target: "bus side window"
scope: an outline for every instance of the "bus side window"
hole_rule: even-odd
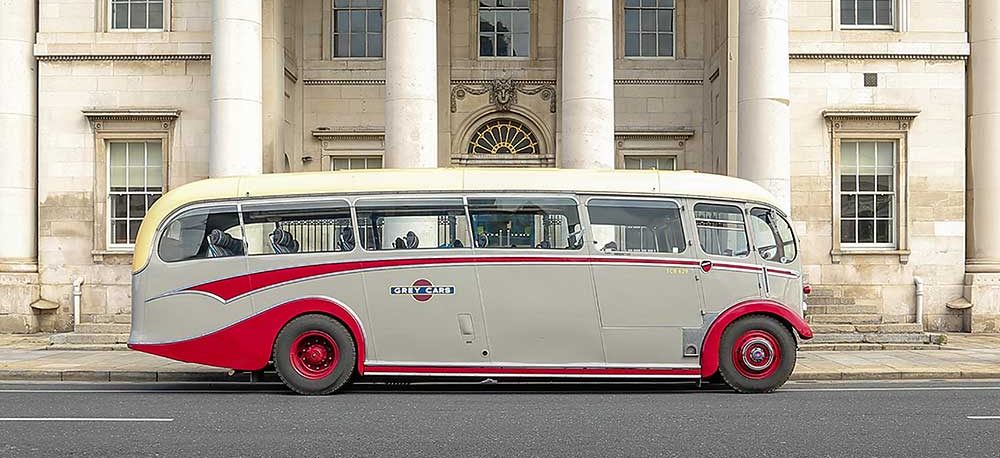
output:
[[[204,258],[239,256],[244,254],[244,244],[237,211],[235,206],[225,206],[223,207],[194,209],[181,214],[166,225],[160,236],[158,247],[158,255],[164,262],[174,262]]]
[[[577,203],[574,199],[555,197],[470,197],[468,201],[477,248],[519,248],[564,249],[576,250],[583,247],[583,233]]]
[[[596,246],[603,251],[655,252],[666,253],[680,253],[685,251],[686,243],[681,218],[680,208],[676,203],[668,201],[620,199],[591,199],[587,204],[591,230]]]
[[[359,199],[355,204],[359,228],[363,242],[363,248],[368,251],[400,249],[453,249],[470,247],[468,224],[462,198],[413,198],[373,199]]]
[[[694,214],[697,231],[702,251],[707,254],[712,255],[735,257],[744,257],[749,255],[749,245],[745,228],[745,224],[741,208],[733,205],[699,203],[694,206]]]
[[[248,204],[243,206],[244,230],[247,239],[248,255],[258,255],[331,252],[352,251],[355,245],[353,228],[349,206],[346,201],[332,200],[334,201],[303,201],[276,203]]]

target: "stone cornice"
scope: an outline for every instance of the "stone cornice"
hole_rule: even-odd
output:
[[[385,79],[302,79],[304,86],[381,86],[385,85]]]
[[[54,54],[50,55],[36,55],[37,61],[207,61],[211,60],[211,54],[102,54]]]
[[[372,129],[342,128],[335,128],[321,127],[311,130],[312,136],[320,140],[380,140],[384,138],[385,134],[383,129],[376,130]]]
[[[623,131],[615,131],[615,140],[661,140],[678,139],[685,140],[695,136],[695,130],[691,129],[670,129],[668,130],[645,130]]]
[[[614,79],[614,85],[669,85],[692,86],[699,86],[704,84],[704,79]]]
[[[834,108],[823,111],[823,117],[834,121],[845,120],[869,120],[892,121],[911,121],[920,114],[920,110],[912,108],[850,107]]]
[[[964,61],[968,60],[968,55],[958,54],[906,54],[884,53],[791,53],[788,57],[792,60],[918,60],[941,61]]]
[[[175,120],[180,116],[181,110],[174,108],[85,108],[82,112],[85,117],[92,122],[117,121],[150,121],[171,122]]]

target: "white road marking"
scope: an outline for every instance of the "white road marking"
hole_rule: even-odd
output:
[[[174,418],[98,418],[76,417],[9,417],[7,418],[0,418],[0,422],[173,422]]]
[[[967,416],[967,419],[972,420],[1000,420],[1000,416]]]

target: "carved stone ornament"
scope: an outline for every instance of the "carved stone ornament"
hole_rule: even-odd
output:
[[[470,80],[455,81],[451,91],[450,109],[452,113],[457,111],[457,101],[463,99],[468,95],[478,95],[489,94],[490,102],[498,112],[506,112],[511,111],[511,107],[517,104],[517,97],[518,93],[526,95],[537,95],[544,100],[549,101],[551,114],[556,112],[555,86],[552,82],[544,81],[530,81],[506,79],[498,79],[490,81]]]

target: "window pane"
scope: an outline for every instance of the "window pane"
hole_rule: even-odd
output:
[[[679,207],[675,203],[656,201],[632,201],[612,199],[593,199],[588,204],[588,211],[592,228],[593,239],[602,251],[632,251],[678,253],[685,251],[686,245]]]
[[[858,220],[858,243],[875,243],[874,230],[874,220]]]
[[[354,33],[364,33],[366,25],[366,15],[364,10],[359,10],[350,12],[350,23],[349,32]]]
[[[874,196],[870,195],[857,195],[858,207],[858,216],[862,218],[869,218],[874,217]]]
[[[367,32],[373,32],[378,33],[382,31],[382,10],[369,10],[367,14]]]
[[[857,5],[857,25],[874,25],[874,0],[858,0]]]
[[[857,243],[856,230],[856,220],[841,220],[841,243]]]
[[[146,148],[147,162],[149,166],[162,166],[162,143],[158,141],[151,141],[146,143]]]
[[[876,158],[876,150],[874,142],[860,142],[858,145],[858,151],[859,167],[874,167]]]
[[[841,0],[841,25],[856,25],[855,10],[855,0]]]
[[[495,23],[497,32],[508,32],[512,31],[512,13],[508,12],[496,12],[496,21]]]
[[[892,6],[893,0],[876,0],[875,8],[876,12],[876,24],[881,25],[892,25]]]
[[[841,175],[841,191],[850,192],[857,191],[857,177],[853,174],[849,175]]]
[[[841,218],[853,218],[857,216],[857,196],[855,195],[846,194],[841,196]]]
[[[875,198],[876,211],[874,216],[881,218],[889,218],[893,217],[893,196],[889,195],[880,195]]]
[[[118,194],[120,195],[112,195],[110,200],[111,204],[110,214],[112,218],[127,218],[128,195]]]
[[[128,153],[127,156],[127,165],[131,167],[140,166],[145,166],[145,144],[142,142],[131,142],[127,144]]]
[[[665,57],[673,56],[674,47],[673,40],[673,34],[667,33],[659,33],[658,36],[658,56]]]
[[[877,155],[876,153],[877,167],[894,166],[894,152],[895,144],[890,142],[878,142],[877,145]]]
[[[238,256],[244,253],[243,240],[224,233],[230,229],[239,227],[239,219],[235,206],[210,209],[199,209],[186,212],[169,223],[164,230],[159,241],[158,251],[160,258],[167,262],[172,262],[200,258]]]
[[[147,28],[146,4],[138,2],[131,2],[131,7],[129,24],[129,28],[134,29],[143,29]]]
[[[763,260],[778,261],[779,250],[782,248],[773,231],[769,223],[770,217],[767,211],[760,209],[755,209],[751,212],[750,225],[753,235],[755,247]]]
[[[367,53],[367,57],[382,57],[383,53],[383,43],[381,34],[368,34]]]
[[[145,185],[145,167],[127,167],[127,185],[129,191],[142,191]]]
[[[365,57],[365,50],[366,42],[365,35],[361,33],[352,33],[350,36],[350,57]]]
[[[407,199],[375,200],[360,200],[356,206],[359,224],[365,235],[364,246],[366,250],[414,249],[450,249],[471,247],[467,221],[464,208],[460,199]]]
[[[520,34],[516,34],[513,36],[514,40],[513,47],[513,56],[523,57],[527,57],[530,55],[529,44],[529,35],[526,33],[522,33]]]
[[[640,5],[640,0],[626,0],[625,5],[627,7],[639,7]]]
[[[128,229],[126,220],[122,220],[120,221],[114,221],[112,224],[112,239],[113,243],[120,244],[125,244],[129,243],[128,236]]]
[[[109,185],[112,191],[124,191],[127,185],[126,180],[126,167],[111,167],[110,174],[110,181]]]
[[[334,34],[334,57],[350,57],[350,46],[349,35],[343,34]]]
[[[643,33],[641,36],[641,56],[652,57],[656,56],[656,33]]]
[[[511,56],[511,34],[502,34],[498,33],[496,36],[496,56]]]
[[[626,33],[625,38],[625,50],[626,56],[639,56],[640,54],[639,46],[640,36],[638,33]]]
[[[626,10],[624,18],[625,30],[627,33],[632,32],[639,32],[639,10]]]
[[[163,28],[163,3],[149,3],[149,16],[148,27],[154,29],[159,29]]]
[[[877,220],[875,224],[876,236],[876,243],[893,243],[892,230],[892,220]]]
[[[858,186],[860,191],[875,191],[875,175],[863,175],[858,177]]]
[[[658,32],[673,32],[673,10],[661,10],[657,12],[658,22]]]
[[[694,206],[695,220],[698,231],[699,240],[702,250],[707,254],[726,256],[741,257],[749,254],[749,246],[745,229],[742,210],[738,207],[726,205],[712,204],[698,204]]]
[[[349,170],[349,159],[339,158],[333,160],[332,170],[336,171],[339,170]]]
[[[641,31],[646,32],[655,32],[657,23],[656,14],[656,10],[642,10],[640,23],[641,27]]]
[[[893,169],[889,168],[885,169],[879,167],[879,175],[877,176],[877,180],[876,191],[892,191],[894,188],[894,178],[892,173]]]
[[[624,161],[625,169],[641,169],[641,164],[640,160],[636,158],[626,157]]]
[[[315,202],[301,207],[293,207],[285,205],[267,205],[249,206],[244,208],[244,222],[248,243],[247,253],[251,255],[348,251],[353,250],[355,243],[354,232],[349,208],[346,202]]]
[[[371,169],[378,169],[382,168],[382,159],[380,158],[372,158],[368,160],[368,168]]]
[[[117,142],[112,142],[109,144],[110,154],[110,162],[111,166],[126,166],[126,149],[127,147],[125,143]]]
[[[350,30],[350,11],[336,11],[335,14],[334,31],[338,33],[348,33]]]
[[[480,56],[494,56],[493,39],[491,35],[484,35],[480,34]]]
[[[112,7],[112,27],[115,29],[126,29],[129,27],[128,16],[128,11],[129,5],[126,3],[115,3]]]
[[[491,11],[480,11],[479,15],[480,25],[480,32],[491,32],[495,31],[494,23],[495,21],[494,13]]]
[[[146,170],[146,184],[147,190],[162,190],[162,177],[163,169],[160,167],[147,167]]]
[[[563,198],[469,198],[469,209],[472,219],[476,246],[480,248],[497,248],[580,249],[583,245],[583,233],[577,206],[575,200]]]
[[[527,33],[530,28],[530,13],[527,11],[518,11],[513,13],[513,19],[512,26],[514,32],[522,32]]]

